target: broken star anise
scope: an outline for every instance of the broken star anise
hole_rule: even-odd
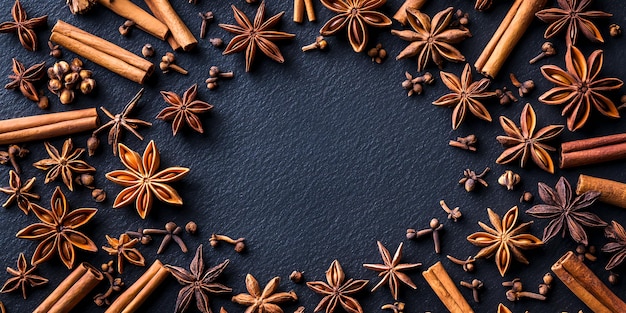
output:
[[[283,309],[277,304],[289,301],[296,301],[298,298],[294,291],[286,292],[276,292],[279,286],[280,278],[276,277],[270,280],[262,291],[258,282],[251,274],[246,274],[246,287],[249,294],[242,293],[237,295],[232,298],[232,301],[241,305],[249,306],[248,307],[245,312],[248,313],[283,313]]]
[[[612,14],[600,11],[586,11],[587,7],[591,4],[592,0],[558,0],[556,1],[560,8],[552,8],[541,10],[535,14],[542,21],[550,24],[546,30],[544,36],[546,39],[551,38],[566,29],[566,44],[576,46],[579,32],[580,32],[592,42],[604,42],[599,29],[588,19],[593,18],[607,18],[612,16]]]
[[[603,66],[603,50],[595,50],[586,61],[580,49],[573,46],[569,46],[565,57],[566,71],[554,65],[546,65],[541,67],[542,75],[556,86],[539,97],[539,101],[549,105],[565,105],[562,111],[562,115],[567,117],[567,125],[570,132],[582,128],[590,115],[592,105],[603,115],[613,118],[620,118],[619,113],[613,101],[604,94],[608,92],[621,89],[623,82],[617,78],[597,78]]]
[[[82,14],[90,10],[97,2],[97,0],[66,0],[68,6],[72,14]]]
[[[131,240],[127,234],[124,233],[120,235],[119,239],[109,237],[111,236],[106,235],[106,239],[109,246],[103,246],[102,249],[112,256],[117,256],[117,272],[121,275],[123,272],[123,268],[124,260],[128,260],[132,264],[138,266],[145,266],[145,260],[142,254],[134,246],[138,243],[139,239],[136,238]]]
[[[404,274],[403,271],[414,269],[422,265],[421,263],[411,264],[406,263],[400,264],[402,253],[403,243],[400,243],[392,259],[388,250],[384,247],[380,241],[377,242],[379,252],[381,255],[384,264],[362,264],[365,268],[379,272],[380,272],[379,276],[383,276],[379,283],[372,289],[372,292],[376,290],[384,284],[388,284],[393,298],[397,301],[399,295],[400,281],[413,289],[417,289],[417,287],[408,275]]]
[[[334,259],[326,273],[326,277],[327,283],[322,281],[315,281],[306,283],[309,288],[315,292],[324,296],[314,310],[316,312],[323,310],[327,313],[334,313],[339,304],[347,313],[363,313],[363,309],[358,301],[351,296],[364,289],[369,281],[367,280],[355,280],[351,278],[345,281],[345,274],[339,262]]]
[[[196,115],[207,112],[214,107],[205,101],[197,100],[197,84],[194,84],[185,91],[182,98],[176,93],[169,91],[161,91],[164,100],[169,106],[164,109],[158,114],[156,118],[166,121],[171,121],[173,134],[175,136],[180,130],[183,125],[186,124],[197,132],[202,133],[204,132],[201,120]]]
[[[37,37],[34,31],[35,28],[39,28],[47,25],[47,15],[35,18],[28,19],[27,14],[19,0],[16,0],[11,12],[14,21],[10,22],[4,22],[0,24],[0,33],[17,33],[19,40],[23,47],[30,51],[37,51]]]
[[[9,75],[10,82],[4,86],[7,89],[14,89],[18,88],[23,95],[30,100],[37,102],[40,100],[40,95],[34,85],[34,83],[42,79],[45,73],[45,61],[31,66],[27,70],[21,62],[14,58],[12,60],[12,68],[13,74]]]
[[[496,163],[501,164],[508,164],[520,158],[520,165],[523,169],[530,158],[542,169],[550,173],[554,173],[554,165],[548,151],[555,151],[556,149],[544,143],[553,139],[561,133],[564,127],[561,125],[551,125],[544,127],[535,133],[536,121],[536,115],[531,105],[527,103],[522,111],[520,118],[521,129],[511,120],[504,116],[500,116],[500,123],[507,136],[497,136],[496,139],[503,145],[509,147],[497,158]]]
[[[7,272],[13,276],[7,280],[0,291],[2,293],[7,293],[15,291],[19,289],[21,290],[23,298],[27,299],[26,291],[28,287],[36,287],[48,283],[48,279],[32,273],[36,270],[36,265],[29,269],[24,254],[20,252],[17,262],[17,270],[7,266]]]
[[[626,232],[623,227],[623,226],[613,220],[610,225],[605,228],[605,236],[612,241],[606,244],[602,247],[602,251],[608,253],[613,253],[613,255],[605,267],[606,270],[611,270],[616,267],[623,263],[626,258]]]
[[[44,183],[46,184],[57,179],[60,175],[64,183],[70,191],[73,191],[73,174],[79,174],[92,173],[97,170],[84,161],[79,159],[83,153],[85,149],[81,148],[74,149],[73,143],[71,138],[68,138],[63,144],[61,153],[53,146],[50,143],[46,142],[44,144],[50,158],[41,160],[33,164],[33,166],[41,170],[47,171],[46,177]]]
[[[533,221],[516,226],[519,212],[518,207],[514,206],[504,215],[502,219],[494,212],[488,208],[489,219],[494,228],[492,228],[481,222],[478,222],[479,226],[487,232],[477,232],[467,237],[468,241],[476,246],[483,247],[474,258],[489,258],[495,254],[495,262],[502,277],[504,277],[510,266],[512,257],[524,264],[529,264],[528,260],[524,257],[521,250],[525,250],[540,247],[543,243],[541,240],[530,234],[526,233]]]
[[[40,200],[40,195],[30,192],[33,186],[36,179],[35,177],[29,179],[23,184],[18,174],[14,171],[10,169],[9,176],[9,187],[4,187],[0,188],[0,192],[10,195],[8,199],[4,202],[2,206],[6,208],[14,202],[17,202],[18,207],[26,214],[28,214],[30,210],[30,200]]]

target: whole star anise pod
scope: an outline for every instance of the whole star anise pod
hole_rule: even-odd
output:
[[[418,64],[417,69],[419,73],[423,70],[430,59],[441,69],[444,60],[455,62],[464,62],[465,58],[452,44],[458,43],[471,36],[470,32],[467,28],[458,29],[450,28],[450,24],[453,20],[454,12],[454,8],[450,7],[438,13],[433,17],[432,22],[429,16],[417,10],[411,9],[407,9],[407,14],[408,22],[414,30],[390,30],[393,34],[406,41],[412,42],[395,58],[399,59],[417,56],[418,60]]]
[[[74,263],[75,257],[74,247],[91,252],[97,252],[98,248],[87,236],[75,229],[87,223],[96,213],[98,209],[88,208],[80,208],[69,212],[69,206],[65,196],[61,191],[60,187],[56,187],[51,199],[51,210],[45,209],[37,204],[31,203],[31,209],[36,216],[40,219],[41,223],[36,223],[24,228],[17,233],[18,238],[41,241],[34,253],[31,262],[34,266],[50,259],[57,253],[68,269],[72,268]]]
[[[156,118],[166,121],[171,121],[173,134],[175,136],[180,130],[183,125],[186,124],[197,132],[202,133],[204,132],[201,121],[197,115],[208,111],[214,107],[211,104],[197,99],[197,84],[194,84],[185,91],[182,98],[176,93],[169,91],[161,91],[161,94],[166,103],[170,105],[159,113]]]
[[[43,143],[50,157],[51,158],[40,160],[32,165],[41,170],[47,171],[46,177],[44,183],[46,184],[57,179],[60,175],[64,183],[70,191],[73,191],[73,174],[82,174],[95,172],[97,170],[82,160],[79,160],[85,149],[81,148],[74,149],[72,139],[70,138],[63,143],[61,154],[54,146],[47,142]]]
[[[10,169],[9,176],[9,187],[4,187],[0,188],[0,192],[10,195],[8,199],[4,202],[2,206],[6,207],[10,205],[14,202],[17,202],[18,207],[26,214],[28,214],[30,210],[30,200],[39,200],[40,196],[34,193],[29,192],[33,186],[36,179],[35,177],[29,179],[23,184],[18,174],[14,171]]]
[[[306,283],[309,288],[315,292],[324,296],[314,310],[316,312],[323,310],[327,313],[334,313],[339,304],[347,313],[363,313],[363,310],[359,302],[350,295],[352,295],[364,289],[369,281],[367,280],[359,280],[349,279],[345,282],[345,274],[339,262],[334,259],[326,273],[326,277],[327,283],[322,281],[315,281]]]
[[[599,79],[598,77],[603,65],[603,50],[595,50],[586,61],[579,48],[569,46],[565,57],[566,71],[554,65],[545,65],[540,68],[545,78],[557,85],[539,97],[540,102],[550,105],[565,105],[561,115],[567,116],[567,126],[570,131],[574,131],[583,127],[590,114],[592,106],[605,116],[616,118],[621,117],[615,105],[605,94],[611,91],[620,89],[624,82],[617,78],[607,78]]]
[[[604,42],[599,29],[588,19],[593,18],[607,18],[612,16],[612,14],[600,11],[586,11],[587,7],[591,4],[592,0],[556,0],[560,8],[551,8],[542,10],[536,13],[536,16],[543,21],[550,24],[546,30],[544,36],[546,39],[551,38],[566,29],[566,41],[567,45],[577,45],[579,31],[592,42]]]
[[[18,88],[23,95],[30,100],[37,102],[40,100],[40,95],[34,85],[34,83],[40,80],[45,75],[45,62],[38,63],[26,69],[24,65],[19,61],[13,57],[12,62],[12,68],[13,74],[9,75],[10,82],[4,86],[7,89],[14,89]]]
[[[190,265],[190,270],[175,266],[167,265],[166,266],[179,283],[184,286],[180,291],[177,298],[175,312],[180,313],[187,311],[191,302],[194,297],[196,298],[196,305],[199,311],[205,313],[211,313],[209,298],[209,294],[217,294],[230,293],[232,289],[222,284],[215,282],[222,274],[229,263],[228,259],[217,265],[204,271],[204,263],[202,253],[202,244],[197,249],[196,253]]]
[[[621,224],[617,223],[616,221],[612,221],[610,225],[605,228],[605,237],[613,241],[604,245],[601,250],[607,253],[613,253],[613,255],[605,267],[606,270],[611,270],[623,263],[626,258],[626,232]]]
[[[48,283],[48,279],[32,273],[36,270],[36,265],[29,269],[24,254],[20,252],[17,262],[17,270],[7,266],[7,272],[13,276],[7,280],[0,291],[3,293],[8,293],[20,289],[24,299],[27,299],[26,291],[28,287],[36,287]]]
[[[524,257],[521,250],[526,250],[539,247],[544,243],[534,236],[526,233],[532,222],[526,222],[516,227],[519,210],[516,205],[504,215],[502,219],[494,212],[488,208],[489,219],[494,228],[492,228],[481,222],[478,222],[479,226],[487,232],[477,232],[467,237],[468,242],[480,247],[484,247],[474,258],[489,258],[495,254],[495,261],[500,274],[503,278],[510,266],[512,257],[524,264],[529,264],[528,260]]]
[[[372,292],[385,284],[389,286],[393,299],[398,301],[399,290],[401,282],[414,289],[418,288],[413,282],[410,277],[402,272],[403,271],[414,269],[422,265],[421,263],[411,264],[400,264],[402,256],[402,251],[403,243],[400,244],[392,258],[388,250],[384,247],[380,241],[377,243],[379,252],[381,255],[384,264],[363,264],[364,267],[368,269],[380,272],[379,276],[383,276],[379,283],[372,289]]]
[[[119,185],[126,187],[119,193],[114,202],[113,208],[119,208],[128,205],[134,201],[138,213],[142,219],[145,219],[152,207],[154,201],[154,197],[169,204],[176,205],[182,205],[182,199],[175,190],[167,184],[181,179],[189,173],[189,168],[179,167],[171,167],[158,171],[160,163],[160,154],[153,140],[146,147],[142,158],[137,152],[131,150],[123,144],[119,143],[119,156],[121,161],[128,170],[116,170],[105,174],[106,178]]]
[[[604,227],[609,225],[595,214],[581,211],[593,204],[600,197],[600,192],[594,191],[588,191],[573,198],[573,193],[569,182],[562,176],[553,189],[542,183],[538,183],[538,189],[539,195],[545,204],[535,205],[525,213],[537,218],[553,218],[544,231],[542,242],[546,242],[560,233],[565,237],[565,233],[569,230],[570,235],[575,242],[588,246],[588,241],[587,235],[583,227]]]
[[[531,105],[527,103],[522,111],[520,118],[521,129],[511,120],[504,116],[500,116],[500,123],[507,136],[497,136],[496,139],[502,144],[508,147],[498,158],[495,163],[502,164],[507,164],[519,159],[521,168],[524,168],[529,158],[530,158],[542,169],[550,173],[554,173],[554,165],[548,151],[555,151],[556,149],[545,144],[545,142],[553,139],[561,133],[564,127],[561,125],[551,125],[544,127],[535,133],[536,121],[536,115]]]
[[[368,26],[377,27],[381,28],[390,26],[392,22],[389,18],[382,13],[375,11],[380,7],[387,2],[385,0],[321,0],[321,3],[328,9],[338,14],[326,22],[320,30],[321,36],[331,36],[337,33],[341,29],[345,28],[351,45],[355,52],[362,52],[366,47],[368,40]]]
[[[142,254],[134,246],[138,243],[139,239],[136,238],[131,240],[129,236],[125,233],[120,235],[119,239],[109,237],[108,235],[105,236],[109,246],[103,246],[102,249],[112,256],[117,256],[117,270],[119,274],[123,274],[123,268],[124,260],[128,260],[132,264],[138,266],[145,266],[145,260]]]
[[[273,30],[274,26],[280,22],[281,18],[284,14],[284,11],[271,17],[267,21],[263,21],[265,16],[265,1],[262,1],[258,8],[253,24],[244,13],[232,5],[235,19],[238,25],[218,24],[221,28],[236,35],[228,44],[223,53],[225,55],[241,52],[245,50],[246,56],[246,72],[249,72],[255,57],[257,49],[273,60],[280,63],[284,63],[284,58],[274,41],[295,38],[295,34],[286,33]]]
[[[270,280],[262,291],[258,282],[251,274],[247,274],[246,279],[246,287],[249,294],[242,293],[237,295],[232,298],[232,301],[239,304],[247,306],[246,313],[283,313],[283,311],[277,304],[290,301],[296,301],[298,298],[294,291],[286,292],[276,292],[279,286],[280,278],[276,277]]]
[[[478,118],[491,122],[492,119],[488,111],[480,101],[495,96],[495,92],[486,91],[490,83],[490,79],[484,78],[478,81],[472,81],[471,65],[466,64],[464,69],[460,78],[454,74],[441,71],[440,74],[442,81],[451,92],[441,97],[432,103],[435,105],[447,107],[454,107],[452,115],[452,128],[456,130],[464,120],[468,111]]]
[[[13,5],[11,13],[14,20],[13,22],[4,22],[0,24],[0,33],[17,33],[19,40],[23,47],[30,51],[37,51],[37,37],[34,31],[35,28],[39,28],[47,25],[47,15],[35,18],[28,19],[26,11],[23,8],[19,0],[16,0],[14,5]]]

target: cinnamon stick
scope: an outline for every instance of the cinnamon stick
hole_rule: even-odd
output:
[[[145,0],[146,4],[156,17],[168,27],[171,35],[178,45],[185,51],[189,51],[197,45],[197,41],[189,29],[180,18],[168,0]]]
[[[117,298],[105,312],[106,313],[129,313],[136,312],[149,296],[169,275],[169,270],[157,259],[136,282]]]
[[[599,200],[603,202],[617,206],[622,208],[626,208],[626,184],[610,180],[584,175],[579,176],[576,192],[579,195],[587,191],[593,190],[598,191],[601,193]]]
[[[113,1],[107,0],[97,0],[100,4],[109,9],[118,15],[128,20],[135,22],[135,26],[161,40],[165,40],[170,31],[167,26],[156,18],[129,0],[117,0]]]
[[[97,112],[95,108],[31,116],[0,121],[0,145],[21,143],[30,141],[46,139],[57,137],[62,137],[86,131],[92,130],[98,127],[99,122]]]
[[[316,17],[314,8],[313,4],[313,0],[304,0],[306,11],[308,21],[311,22],[316,21]]]
[[[37,308],[32,313],[63,313],[68,312],[73,308],[86,296],[90,293],[92,289],[100,283],[104,278],[103,274],[94,267],[87,263],[81,263]]]
[[[568,168],[617,160],[626,159],[626,134],[616,134],[612,135],[578,140],[562,143],[561,145],[560,168]]]
[[[419,10],[424,5],[427,0],[405,0],[405,1],[395,14],[392,17],[403,25],[406,25],[407,21],[407,9],[412,9]]]
[[[293,3],[294,10],[293,21],[297,23],[302,23],[304,20],[305,3],[304,0],[294,0],[294,5]]]
[[[542,9],[548,0],[516,0],[478,59],[475,64],[476,69],[484,75],[490,78],[494,78],[497,74],[510,54],[534,19],[535,13]]]
[[[447,309],[452,313],[473,313],[473,310],[458,289],[446,271],[441,262],[438,262],[422,273],[422,275]]]
[[[551,269],[562,282],[583,302],[594,312],[599,313],[605,313],[626,312],[626,304],[620,299],[605,285],[601,281],[572,251],[569,251],[554,264]]]

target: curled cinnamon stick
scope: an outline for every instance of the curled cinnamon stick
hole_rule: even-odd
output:
[[[617,206],[622,208],[626,208],[626,184],[606,179],[599,178],[581,174],[579,177],[576,192],[579,195],[587,191],[595,190],[601,193],[599,200],[603,202]]]
[[[308,21],[311,22],[316,21],[316,17],[315,10],[313,4],[313,0],[304,0],[306,11]]]
[[[166,25],[150,14],[139,7],[129,0],[117,0],[113,1],[107,0],[98,0],[99,3],[125,19],[133,21],[138,28],[164,41],[169,33],[169,29]]]
[[[304,0],[294,0],[293,8],[294,7],[293,21],[297,23],[302,23],[304,20],[305,4]]]
[[[406,25],[407,21],[407,9],[412,9],[419,10],[424,5],[427,0],[405,0],[405,1],[402,5],[392,17],[403,25]]]
[[[102,273],[94,267],[87,263],[81,263],[37,308],[32,313],[64,313],[68,312],[74,307],[98,285],[102,281],[104,277]]]
[[[473,310],[458,289],[446,271],[441,262],[438,262],[422,273],[422,275],[447,309],[452,313],[473,313]]]
[[[114,301],[104,313],[129,313],[136,312],[149,296],[169,275],[169,270],[157,259],[140,278]]]
[[[617,160],[626,159],[626,134],[616,134],[612,135],[585,139],[567,142],[561,144],[560,168],[568,168]]]
[[[97,112],[95,108],[31,116],[0,121],[0,145],[9,144],[14,144],[57,137],[64,137],[73,134],[96,129],[99,123]]]
[[[178,45],[185,51],[189,51],[197,45],[197,41],[190,30],[184,23],[173,8],[168,0],[145,0],[145,2],[154,15],[168,27],[171,35]]]

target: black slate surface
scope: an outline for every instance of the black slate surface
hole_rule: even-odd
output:
[[[155,255],[160,240],[139,248],[150,265],[157,258],[166,263],[187,267],[198,244],[205,244],[205,261],[212,266],[227,258],[231,261],[221,282],[233,288],[233,294],[245,292],[244,276],[251,272],[263,285],[274,276],[281,276],[281,290],[296,290],[301,301],[283,306],[287,313],[302,305],[311,313],[321,297],[287,279],[292,270],[303,270],[306,280],[323,280],[325,271],[334,259],[338,259],[349,277],[370,279],[369,289],[378,281],[375,273],[362,268],[363,263],[380,263],[375,241],[380,240],[393,253],[400,242],[405,242],[404,262],[423,262],[423,270],[440,260],[455,281],[478,278],[486,282],[481,303],[472,303],[470,290],[461,290],[476,312],[494,312],[501,301],[515,312],[590,312],[558,279],[547,301],[523,300],[517,303],[507,302],[501,282],[520,276],[529,291],[536,291],[542,276],[561,255],[577,246],[570,238],[551,240],[544,248],[527,252],[529,267],[514,263],[504,279],[499,276],[493,260],[480,260],[472,275],[444,259],[447,253],[462,259],[479,251],[464,238],[479,229],[477,221],[487,221],[487,206],[501,215],[517,204],[522,212],[532,205],[518,203],[523,189],[536,193],[539,180],[553,186],[561,175],[575,183],[580,172],[626,182],[623,161],[546,173],[532,164],[525,169],[494,164],[503,149],[494,137],[504,133],[496,120],[501,114],[518,121],[523,104],[530,101],[538,115],[538,126],[566,122],[559,108],[539,104],[537,97],[553,86],[539,73],[541,64],[564,66],[564,34],[554,39],[559,55],[530,66],[527,61],[539,52],[547,25],[536,19],[493,83],[493,88],[513,88],[506,74],[514,71],[520,80],[533,79],[538,86],[531,95],[510,106],[501,106],[494,100],[487,105],[495,121],[490,124],[470,116],[456,132],[451,130],[450,109],[434,107],[431,102],[447,92],[434,65],[425,68],[436,75],[436,84],[426,87],[423,95],[409,98],[400,85],[407,70],[415,75],[416,59],[393,60],[406,44],[386,31],[371,30],[369,48],[381,41],[390,56],[382,65],[371,62],[367,55],[353,53],[344,35],[329,38],[329,51],[302,53],[300,47],[313,41],[321,26],[333,14],[316,2],[317,22],[298,25],[291,21],[292,1],[267,1],[268,16],[286,10],[279,29],[296,34],[296,39],[279,44],[287,62],[279,65],[258,53],[251,73],[244,73],[244,55],[224,56],[205,39],[191,53],[176,53],[177,63],[191,71],[189,75],[155,73],[133,116],[154,122],[153,127],[139,130],[146,137],[143,142],[126,133],[124,143],[141,153],[150,139],[155,141],[161,153],[162,167],[177,165],[191,168],[190,175],[175,185],[185,202],[180,209],[157,202],[146,220],[141,220],[133,207],[112,210],[112,201],[121,188],[105,179],[104,173],[123,167],[104,141],[98,155],[85,160],[97,168],[97,185],[107,190],[109,198],[104,204],[93,203],[88,189],[78,188],[72,194],[62,185],[72,208],[95,207],[100,211],[83,231],[102,247],[106,233],[114,237],[127,230],[161,227],[170,220],[182,225],[193,219],[201,228],[197,236],[183,235],[191,251],[184,254],[173,244],[161,255]],[[145,42],[156,47],[155,63],[170,47],[135,28],[127,39],[116,32],[124,20],[100,6],[84,16],[72,16],[63,1],[22,1],[30,17],[49,14],[48,29],[38,31],[40,50],[28,53],[13,35],[1,34],[0,42],[4,50],[0,65],[4,76],[9,75],[12,56],[29,66],[44,59],[50,66],[54,61],[45,45],[51,28],[59,18],[139,54]],[[172,138],[170,124],[153,119],[165,105],[158,91],[171,90],[180,94],[193,84],[199,84],[199,98],[216,106],[212,112],[201,117],[206,133],[197,134],[187,129]],[[470,13],[472,37],[457,46],[472,65],[514,1],[495,1],[493,10],[483,13],[473,11],[473,0],[431,1],[422,9],[431,16],[451,5]],[[93,70],[98,86],[92,96],[79,95],[75,104],[64,106],[46,90],[51,100],[51,112],[103,106],[116,114],[141,87],[88,61],[84,65]],[[586,56],[596,49],[605,50],[605,66],[601,76],[626,78],[624,40],[608,36],[609,23],[625,24],[626,5],[620,1],[596,1],[591,8],[614,13],[613,18],[597,21],[606,43],[593,45],[582,37],[579,44]],[[234,23],[231,2],[251,17],[258,7],[241,0],[221,1],[201,0],[194,6],[183,0],[172,0],[174,7],[196,35],[200,27],[199,11],[213,10],[217,20],[209,26],[207,38],[220,37],[227,42],[232,36],[218,27],[217,23]],[[38,221],[33,214],[26,216],[14,206],[0,212],[2,225],[0,265],[14,267],[20,251],[31,257],[38,243],[14,238],[19,229]],[[40,266],[38,272],[51,280],[47,286],[30,291],[26,301],[17,293],[0,295],[9,312],[30,312],[70,273],[57,258]],[[407,303],[407,312],[446,312],[417,270],[409,274],[419,289],[401,288],[401,300]],[[555,143],[626,131],[624,120],[610,120],[595,111],[586,126],[575,134],[566,130]],[[45,173],[28,165],[47,156],[42,141],[25,145],[32,152],[23,162],[24,178],[37,177],[35,190],[43,196],[40,204],[46,208],[57,181],[43,185]],[[44,113],[15,91],[0,89],[1,119]],[[434,254],[431,240],[406,241],[405,228],[425,228],[433,216],[445,222],[441,255]],[[142,308],[142,312],[173,312],[179,286],[173,278],[167,280]],[[493,169],[487,176],[490,187],[468,194],[457,182],[466,167],[479,171],[488,166]],[[207,240],[212,232],[247,238],[248,251],[237,255],[228,244],[212,249]],[[373,294],[364,291],[358,298],[367,312],[377,312],[382,304],[393,302],[386,286]],[[212,64],[235,72],[235,79],[221,81],[218,90],[208,91],[203,83]],[[448,147],[447,140],[472,133],[480,137],[477,154]],[[523,183],[512,193],[497,184],[497,177],[508,168],[522,175]],[[597,202],[592,209],[604,219],[626,223],[622,209]],[[456,223],[448,221],[437,203],[442,199],[462,209],[463,219]],[[111,259],[102,250],[95,254],[78,252],[75,260],[99,265]],[[212,310],[223,306],[230,312],[241,312],[246,308],[230,302],[230,296],[212,297]],[[608,274],[603,268],[610,256],[598,253],[598,261],[588,264],[605,282]],[[133,283],[146,269],[128,265],[122,277],[128,286]],[[88,296],[74,312],[103,312]],[[0,3],[0,20],[10,20],[11,0]],[[601,230],[591,231],[591,244],[600,247],[606,242]],[[403,1],[391,0],[381,8],[390,17]],[[531,232],[540,238],[547,220],[535,220]],[[460,75],[464,64],[445,63],[444,70]],[[72,136],[77,146],[84,147],[89,134]],[[610,288],[622,298],[626,298],[622,283]],[[9,167],[2,167],[2,185],[7,185]],[[520,222],[534,220],[521,212]],[[50,142],[60,148],[64,137]],[[75,56],[64,50],[65,61]],[[393,30],[402,28],[394,21]],[[104,283],[95,292],[104,291]]]

